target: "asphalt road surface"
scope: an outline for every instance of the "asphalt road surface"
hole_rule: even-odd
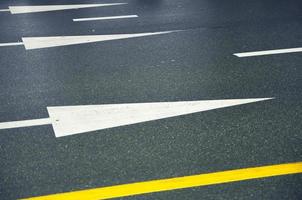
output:
[[[302,0],[227,0],[96,0],[92,1],[74,0],[44,0],[1,0],[0,5],[0,43],[18,43],[18,45],[0,46],[0,122],[48,118],[47,106],[63,106],[184,101],[260,98],[274,98],[269,100],[139,123],[99,130],[57,138],[51,125],[22,127],[0,130],[0,200],[7,200],[33,197],[116,185],[244,168],[302,162],[302,51],[261,56],[239,57],[232,54],[238,53],[302,47]],[[229,183],[129,196],[122,199],[161,199],[165,200],[202,199],[281,199],[302,199],[302,175],[298,173]],[[150,36],[28,50],[22,46],[22,37],[33,37],[131,34],[170,31],[180,31]],[[15,6],[89,4],[94,3],[128,3],[122,5],[15,14],[8,11],[8,6]],[[72,19],[127,15],[138,15],[130,18],[78,21]]]

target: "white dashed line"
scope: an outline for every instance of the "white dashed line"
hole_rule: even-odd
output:
[[[11,13],[12,14],[19,14],[30,13],[41,12],[56,11],[61,10],[78,9],[85,8],[102,7],[107,6],[124,5],[128,3],[109,3],[107,4],[83,4],[65,5],[46,5],[28,6],[9,6],[9,10]]]
[[[245,57],[260,56],[269,55],[280,54],[291,53],[302,52],[302,47],[297,48],[281,49],[272,50],[258,51],[250,52],[236,53],[232,55],[234,55],[238,57]]]
[[[126,15],[122,16],[114,16],[102,17],[86,18],[81,18],[73,19],[74,22],[89,21],[104,20],[120,19],[131,18],[136,18],[139,16],[135,15]]]

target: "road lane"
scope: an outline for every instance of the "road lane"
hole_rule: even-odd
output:
[[[19,38],[49,36],[114,34],[176,30],[187,30],[177,33],[129,39],[25,51],[22,46],[0,47],[0,122],[28,119],[43,118],[49,115],[44,107],[51,106],[131,103],[148,102],[206,100],[214,99],[276,97],[273,101],[247,105],[157,121],[55,139],[51,126],[25,128],[21,129],[1,130],[0,139],[0,199],[14,199],[135,182],[205,173],[256,166],[295,162],[302,161],[301,133],[302,109],[301,105],[302,83],[301,53],[239,59],[232,53],[301,46],[301,1],[238,1],[232,0],[227,2],[200,0],[196,1],[172,0],[128,0],[128,5],[112,7],[13,15],[4,12],[0,12],[0,42],[21,42]],[[132,197],[126,199],[297,199],[301,196],[301,174],[269,179],[235,183]],[[131,20],[97,21],[74,23],[72,19],[99,16],[125,15],[130,13],[140,16]],[[13,5],[28,5],[26,1],[1,1],[0,9]],[[43,4],[71,4],[65,1],[44,1]],[[88,1],[87,3],[109,3],[109,1]],[[38,0],[29,4],[42,4]],[[84,3],[78,0],[74,4]]]

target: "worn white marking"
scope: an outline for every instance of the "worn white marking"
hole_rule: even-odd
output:
[[[23,37],[22,39],[26,49],[28,50],[32,49],[45,48],[62,46],[80,44],[98,42],[113,40],[125,39],[132,38],[148,36],[155,35],[165,34],[174,32],[176,31],[167,31],[163,32],[141,33],[129,34],[125,34],[103,35],[97,35],[75,36],[66,36],[44,37]]]
[[[30,13],[41,12],[56,11],[60,10],[77,9],[84,8],[101,7],[108,6],[123,5],[128,3],[109,3],[107,4],[83,4],[65,5],[47,5],[29,6],[9,6],[9,9],[12,14],[17,14]]]
[[[0,43],[0,47],[9,46],[13,46],[24,45],[23,42],[14,42],[12,43]]]
[[[9,12],[11,10],[7,9],[0,9],[0,12]]]
[[[128,125],[150,121],[173,117],[222,108],[245,104],[268,100],[273,98],[255,98],[253,99],[236,99],[214,100],[189,101],[173,102],[138,103],[122,104],[89,105],[75,106],[47,107],[50,118],[43,119],[8,122],[0,123],[0,129],[5,129],[52,124],[56,137],[59,137],[88,132],[110,128]]]
[[[297,48],[281,49],[272,50],[258,51],[250,52],[236,53],[232,55],[234,55],[238,57],[244,57],[261,56],[267,55],[280,54],[291,53],[302,52],[302,47]]]
[[[101,17],[85,18],[81,18],[73,19],[74,22],[89,21],[104,20],[120,19],[131,18],[135,18],[139,16],[137,15],[126,15],[122,16],[115,16]]]
[[[43,118],[45,119],[41,119],[25,120],[20,121],[4,122],[0,123],[0,129],[7,129],[16,128],[25,127],[38,126],[43,125],[52,124],[51,119],[49,118]]]

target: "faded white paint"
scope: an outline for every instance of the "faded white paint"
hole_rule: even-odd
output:
[[[56,11],[60,10],[77,9],[84,8],[101,7],[108,6],[123,5],[128,3],[109,3],[107,4],[83,4],[65,5],[46,5],[28,6],[9,6],[9,9],[12,14],[17,14],[30,13],[41,12]]]

